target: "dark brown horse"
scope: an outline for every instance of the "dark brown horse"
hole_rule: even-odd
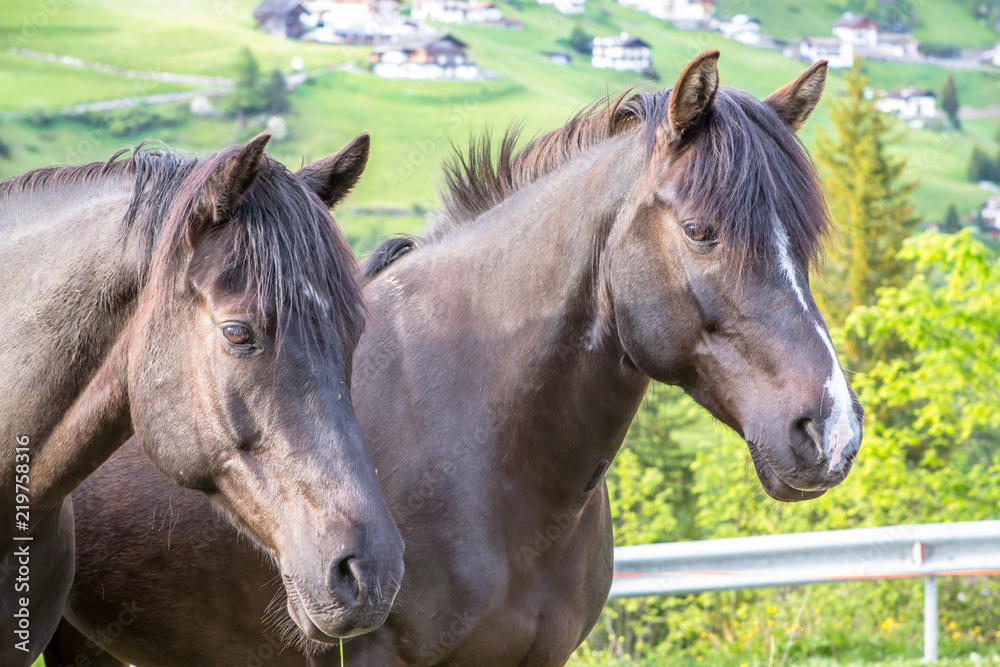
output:
[[[341,152],[292,174],[263,153],[269,134],[202,159],[138,150],[125,160],[39,170],[0,184],[0,315],[6,327],[0,342],[0,509],[0,558],[3,562],[0,608],[0,665],[30,664],[56,628],[73,575],[74,533],[70,492],[134,433],[141,438],[146,454],[170,481],[204,493],[254,544],[275,558],[287,588],[293,617],[307,635],[319,640],[371,630],[384,622],[402,574],[402,541],[385,503],[347,391],[351,358],[365,319],[357,265],[327,209],[354,185],[366,164],[369,140],[362,134]],[[131,481],[112,491],[117,499],[129,503]]]
[[[814,169],[794,134],[818,103],[827,73],[823,62],[762,103],[735,89],[719,88],[716,51],[693,60],[671,91],[636,95],[594,108],[514,154],[512,136],[503,142],[495,163],[485,142],[450,167],[442,219],[421,240],[391,240],[371,257],[367,290],[373,313],[354,360],[355,402],[390,506],[406,541],[406,576],[386,625],[343,646],[350,665],[562,665],[591,629],[604,605],[612,577],[612,533],[604,471],[614,457],[651,378],[679,386],[747,440],[764,490],[783,502],[815,498],[844,479],[860,446],[862,412],[841,370],[806,279],[828,219]],[[79,574],[68,605],[70,621],[108,651],[138,665],[302,664],[304,652],[281,648],[264,610],[277,592],[272,571],[244,549],[200,498],[163,484],[135,446],[125,448],[75,495],[80,519]],[[73,664],[87,643],[66,624],[50,664]],[[142,607],[124,628],[116,622],[126,605]],[[313,664],[339,665],[338,652],[311,656]],[[132,479],[130,499],[118,501],[116,488]]]

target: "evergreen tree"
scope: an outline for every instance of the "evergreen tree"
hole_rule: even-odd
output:
[[[271,73],[268,85],[265,92],[266,105],[269,113],[276,115],[280,115],[288,112],[290,106],[286,88],[286,81],[284,76],[279,70],[275,69]]]
[[[941,227],[941,232],[954,233],[960,231],[963,225],[956,207],[954,203],[950,203],[948,207],[945,219]]]
[[[249,48],[245,47],[240,52],[237,62],[237,74],[232,92],[228,101],[232,111],[237,115],[238,123],[241,129],[245,127],[245,115],[260,110],[262,106],[262,93],[259,82],[260,76],[260,68],[258,62]]]
[[[944,85],[942,92],[942,108],[948,117],[952,125],[956,130],[961,129],[961,123],[958,114],[960,103],[958,97],[958,91],[953,76],[949,74]]]
[[[968,171],[968,175],[971,182],[977,183],[981,181],[988,181],[994,179],[996,169],[994,163],[986,152],[977,145],[973,150],[970,160]]]
[[[592,38],[578,25],[572,29],[570,37],[570,46],[578,52],[584,55],[590,55]]]
[[[899,140],[872,100],[864,96],[869,79],[862,73],[860,59],[846,78],[846,94],[842,100],[831,101],[834,136],[821,131],[817,145],[816,158],[821,167],[829,207],[835,226],[835,238],[830,247],[827,270],[819,275],[819,286],[815,293],[818,304],[832,326],[840,326],[853,309],[874,303],[876,289],[885,285],[898,285],[905,278],[906,266],[897,259],[897,253],[918,223],[908,199],[918,183],[902,179],[905,162],[891,156],[888,149]],[[861,339],[848,337],[846,366],[855,370],[865,365]]]

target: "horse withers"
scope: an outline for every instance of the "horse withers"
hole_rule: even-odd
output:
[[[80,166],[42,169],[0,184],[0,315],[7,329],[0,341],[0,554],[7,574],[0,585],[0,664],[31,664],[58,624],[74,570],[74,531],[70,492],[135,432],[157,469],[173,482],[201,492],[276,563],[288,592],[290,613],[306,636],[323,642],[371,630],[384,622],[402,574],[402,540],[385,504],[349,395],[351,358],[366,318],[355,259],[328,210],[355,184],[366,164],[370,138],[362,134],[340,152],[292,173],[263,153],[270,135],[204,158],[183,158],[169,152],[136,150],[127,158]],[[107,491],[126,503],[134,496],[128,479]]]
[[[344,643],[344,660],[351,665],[563,665],[598,620],[612,581],[613,535],[604,471],[616,454],[651,379],[678,385],[746,439],[763,488],[779,501],[808,501],[842,482],[862,443],[862,410],[837,360],[806,278],[828,223],[818,177],[795,133],[819,102],[827,74],[821,62],[763,101],[719,84],[716,51],[694,59],[671,90],[603,100],[558,129],[515,151],[513,134],[496,150],[479,141],[447,171],[440,219],[420,239],[388,241],[369,261],[366,294],[373,314],[354,359],[354,401],[390,507],[406,542],[406,575],[385,626]],[[78,569],[66,616],[93,640],[133,600],[147,610],[105,649],[136,664],[244,664],[268,651],[267,665],[340,664],[340,653],[309,642],[278,653],[282,615],[265,613],[280,588],[267,582],[275,575],[216,521],[203,499],[165,485],[135,447],[127,447],[73,495],[81,510]],[[68,623],[59,630],[59,665],[87,650],[85,639]],[[135,497],[127,506],[107,490],[113,478],[133,478]],[[196,560],[203,575],[194,579],[181,568],[163,566]],[[129,546],[111,559],[102,546],[112,539]],[[164,524],[168,505],[180,514]]]

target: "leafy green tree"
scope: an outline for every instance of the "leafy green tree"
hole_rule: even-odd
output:
[[[954,233],[960,231],[963,226],[960,216],[954,203],[950,203],[946,215],[945,219],[941,227],[941,231],[949,233]]]
[[[831,101],[834,136],[821,132],[817,143],[816,158],[821,168],[830,211],[836,228],[834,242],[830,245],[828,266],[817,278],[818,287],[814,292],[821,309],[832,326],[838,326],[853,309],[874,303],[876,289],[883,285],[898,284],[904,277],[907,265],[897,259],[897,253],[919,222],[908,200],[917,183],[903,178],[906,162],[890,155],[889,149],[899,138],[887,123],[886,118],[864,94],[869,82],[858,61],[846,78],[846,93],[843,99]],[[857,370],[864,365],[862,341],[847,338],[847,367]]]
[[[578,52],[584,55],[591,55],[591,47],[592,37],[585,32],[580,25],[576,25],[571,32],[569,42],[571,47]]]
[[[276,69],[271,72],[265,95],[267,109],[270,114],[279,115],[287,113],[290,107],[286,86],[286,81],[284,75]]]
[[[875,340],[894,338],[903,342],[911,353],[879,361],[859,383],[860,391],[869,390],[867,406],[877,414],[877,434],[908,452],[910,461],[924,469],[938,471],[950,463],[953,470],[982,471],[982,465],[1000,467],[1000,350],[996,337],[1000,320],[1000,263],[995,253],[975,238],[973,229],[965,229],[954,235],[922,234],[908,242],[899,257],[913,264],[915,272],[905,285],[881,289],[877,304],[854,312],[847,323],[857,334]],[[1000,476],[991,483],[1000,485]]]
[[[264,106],[262,93],[260,85],[260,67],[250,48],[244,47],[239,54],[236,67],[237,72],[233,90],[228,99],[229,108],[237,115],[239,128],[244,129],[246,122],[246,114],[258,111]]]
[[[953,76],[949,74],[943,87],[942,92],[942,108],[948,117],[952,125],[956,129],[961,129],[961,123],[958,114],[960,105],[957,88]]]

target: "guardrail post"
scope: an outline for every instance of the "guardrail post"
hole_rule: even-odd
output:
[[[924,657],[923,662],[928,663],[936,662],[938,658],[938,628],[937,579],[934,575],[924,577]]]

